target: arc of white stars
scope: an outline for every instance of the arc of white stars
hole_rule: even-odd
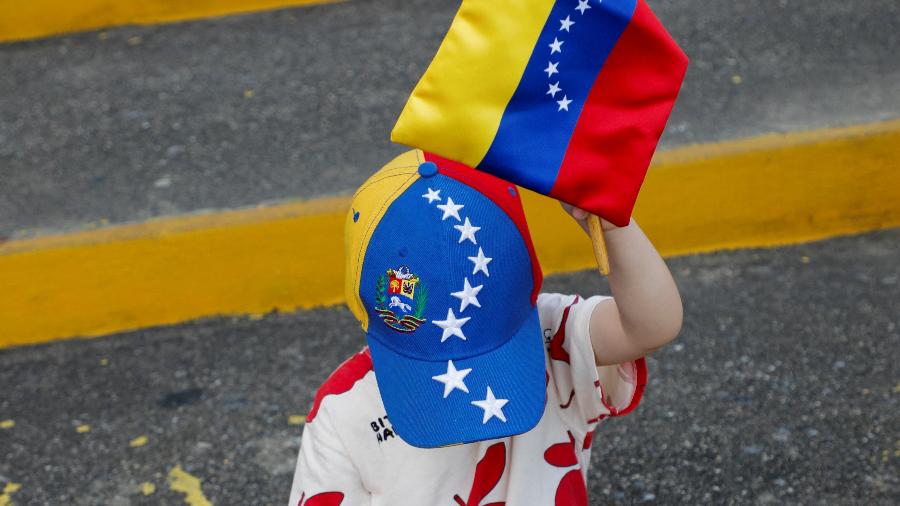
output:
[[[454,217],[457,221],[461,221],[459,210],[465,206],[463,205],[455,204],[451,197],[447,197],[447,204],[442,204],[435,206],[443,211],[442,221],[446,220],[449,217]]]
[[[549,85],[549,89],[547,93],[549,96],[550,94],[552,98],[555,98],[556,93],[557,93],[563,90],[559,87],[559,82],[552,84]]]
[[[579,11],[581,15],[584,15],[585,11],[592,8],[589,4],[589,0],[579,0],[578,5],[578,6],[574,9]]]
[[[564,19],[560,20],[561,26],[559,30],[559,31],[563,31],[570,32],[570,28],[576,23],[572,21],[571,22],[570,16],[568,16]]]
[[[547,73],[548,73],[548,78],[552,76],[553,74],[558,73],[559,73],[558,68],[557,69],[559,63],[548,62],[548,67],[543,71]]]
[[[432,204],[435,200],[440,201],[441,199],[440,194],[439,196],[441,190],[434,190],[429,187],[427,193],[422,195],[423,198],[427,199],[429,204]]]
[[[551,49],[551,55],[555,53],[560,52],[561,54],[561,47],[564,42],[565,41],[560,41],[555,36],[553,43],[549,44],[549,46]]]
[[[488,277],[490,276],[489,271],[487,266],[493,259],[493,258],[485,256],[483,252],[481,247],[479,246],[478,255],[474,257],[468,257],[468,259],[474,263],[472,275],[474,275],[480,271],[484,273]]]
[[[506,423],[506,418],[502,410],[503,407],[509,402],[508,399],[497,399],[489,386],[488,385],[485,399],[478,401],[471,401],[472,404],[484,410],[482,424],[486,424],[490,419],[495,417]]]
[[[461,234],[458,243],[461,243],[468,239],[473,243],[477,245],[477,242],[475,236],[475,232],[479,231],[482,227],[476,227],[471,224],[469,219],[470,218],[466,217],[463,225],[455,225],[454,228],[458,230]]]
[[[466,276],[464,279],[464,288],[460,291],[451,293],[451,296],[460,299],[460,311],[462,314],[469,304],[479,308],[481,307],[480,303],[476,297],[483,287],[483,285],[472,287]]]
[[[569,99],[568,100],[567,95],[564,95],[563,99],[556,102],[560,105],[558,111],[564,111],[562,110],[569,111],[568,107],[572,102],[573,101]]]
[[[446,341],[450,336],[457,336],[463,340],[467,340],[461,328],[471,317],[457,318],[453,312],[452,308],[448,308],[447,318],[444,320],[433,320],[432,323],[443,329],[441,340],[442,343]]]
[[[444,374],[432,376],[433,379],[443,384],[444,386],[443,398],[446,399],[453,390],[458,389],[466,393],[470,393],[464,382],[464,378],[473,370],[471,368],[459,370],[457,370],[451,359],[447,361],[447,372]]]

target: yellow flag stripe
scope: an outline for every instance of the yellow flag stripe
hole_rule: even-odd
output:
[[[462,162],[470,166],[477,166],[488,150],[499,127],[504,111],[498,104],[506,104],[514,94],[550,12],[554,4],[554,0],[476,0],[463,3],[435,57],[405,106],[392,133],[392,141],[437,153],[458,153]],[[479,47],[501,48],[503,52],[493,51],[471,51]],[[447,135],[459,131],[470,132],[464,136]],[[502,33],[502,42],[495,39]]]

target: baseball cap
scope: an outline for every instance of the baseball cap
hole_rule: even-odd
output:
[[[535,299],[543,282],[516,186],[500,179],[416,149],[400,155],[369,178],[355,193],[345,224],[345,287],[347,302],[366,334],[378,386],[389,419],[396,433],[411,446],[430,448],[505,437],[527,432],[537,424],[543,413],[546,397],[545,355]]]

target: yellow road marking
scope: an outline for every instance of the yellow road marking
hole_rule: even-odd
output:
[[[140,447],[146,445],[148,441],[148,437],[146,435],[142,435],[135,438],[130,441],[129,444],[130,447],[135,448]]]
[[[144,482],[140,484],[140,492],[145,496],[151,495],[155,492],[156,488],[154,484],[149,482]]]
[[[337,304],[343,302],[342,228],[350,197],[335,197],[242,210],[159,219],[137,224],[109,227],[59,236],[40,237],[0,244],[0,337],[0,347],[82,336],[91,336],[224,314],[261,314]],[[839,129],[775,135],[689,147],[659,153],[649,173],[635,211],[636,218],[663,255],[678,255],[732,248],[782,245],[900,225],[900,120]],[[592,268],[594,262],[589,240],[552,200],[523,191],[526,213],[545,274]]]
[[[900,156],[900,120],[844,128],[771,135],[704,145],[691,146],[658,153],[640,194],[635,211],[635,218],[665,257],[727,249],[785,245],[884,228],[900,226],[900,172],[896,161]],[[594,262],[585,237],[558,214],[555,202],[526,193],[524,197],[530,226],[545,273],[567,272],[592,267]]]
[[[300,425],[304,424],[306,420],[306,416],[302,415],[292,415],[288,417],[288,424],[294,426]]]
[[[76,427],[76,432],[81,434],[90,432],[91,428],[89,424],[83,424]]]
[[[169,0],[30,0],[26,2],[18,0],[0,0],[0,42],[29,39],[64,33],[88,30],[127,24],[151,24],[172,22],[306,5],[338,2],[343,0],[192,0],[176,2]],[[128,40],[131,45],[141,42]]]
[[[21,489],[21,484],[10,482],[4,485],[2,493],[0,493],[0,506],[13,506],[14,503],[12,502],[11,495]]]
[[[267,313],[274,308],[288,310],[303,306],[340,303],[343,296],[342,284],[341,235],[346,198],[331,198],[264,208],[158,220],[143,223],[0,244],[0,324],[0,346],[40,342],[56,338],[99,335],[115,331],[183,321],[205,314]],[[321,261],[325,258],[320,272],[310,261]]]
[[[171,490],[185,494],[185,503],[191,506],[212,506],[212,504],[204,495],[201,489],[201,483],[199,479],[184,471],[180,465],[176,465],[168,474],[167,481]]]
[[[14,427],[15,425],[15,421],[11,419],[8,419],[0,421],[0,429],[10,429]]]

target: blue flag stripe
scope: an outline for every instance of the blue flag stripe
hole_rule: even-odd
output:
[[[500,177],[545,194],[549,193],[553,187],[577,121],[591,88],[606,60],[634,13],[637,0],[589,0],[590,9],[579,11],[577,0],[558,0],[551,11],[517,88],[507,106],[492,144],[478,166]],[[567,31],[561,28],[566,17],[572,22]],[[551,95],[551,85],[556,83],[560,89]],[[555,44],[561,51],[554,51],[550,44]]]

